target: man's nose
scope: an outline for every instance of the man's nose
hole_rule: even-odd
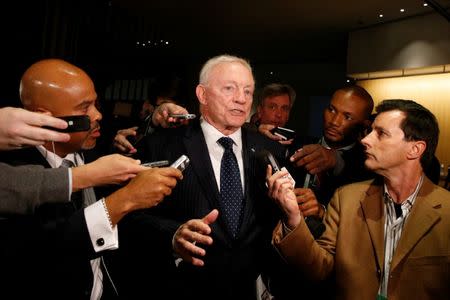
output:
[[[339,114],[335,114],[332,119],[331,122],[334,125],[338,127],[341,125],[344,117],[343,116]]]
[[[237,90],[234,97],[235,102],[240,103],[245,103],[247,100],[245,96],[245,92],[246,91],[242,90],[237,89]]]
[[[98,121],[102,120],[102,115],[98,109],[94,106],[92,113],[90,117],[91,118],[91,122],[95,121],[99,122]]]

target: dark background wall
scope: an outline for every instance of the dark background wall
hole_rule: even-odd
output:
[[[139,106],[143,97],[133,96],[138,93],[128,91],[122,95],[132,95],[108,100],[107,88],[119,80],[134,81],[154,78],[162,74],[171,74],[181,79],[182,85],[181,94],[182,104],[195,112],[197,103],[194,92],[201,66],[207,59],[215,55],[225,53],[233,54],[248,58],[254,69],[257,89],[270,82],[284,82],[292,85],[298,94],[288,127],[307,134],[320,134],[321,110],[335,89],[346,84],[347,33],[336,32],[311,35],[292,36],[288,39],[273,37],[256,44],[243,40],[238,43],[209,44],[208,39],[184,49],[175,43],[150,47],[141,47],[135,43],[148,33],[148,21],[134,15],[125,9],[115,6],[113,1],[36,0],[31,2],[25,1],[16,1],[7,9],[2,9],[1,28],[2,38],[1,73],[2,91],[0,95],[0,106],[8,105],[19,106],[18,91],[20,76],[28,66],[40,59],[52,57],[64,59],[86,70],[94,80],[104,115],[104,122],[113,124],[107,128],[112,129],[130,124],[126,122],[114,124],[119,119],[113,115],[114,104],[118,101],[133,103]],[[159,30],[161,39],[165,30]]]

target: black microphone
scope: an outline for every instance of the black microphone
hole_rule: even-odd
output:
[[[272,154],[271,152],[265,149],[262,149],[255,153],[256,158],[261,166],[265,167],[263,168],[265,169],[268,164],[271,165],[273,173],[274,173],[281,170],[281,166],[280,165],[276,159]]]

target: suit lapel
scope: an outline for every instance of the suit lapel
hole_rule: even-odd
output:
[[[384,222],[385,218],[384,213],[384,207],[382,195],[382,186],[376,183],[376,179],[370,187],[367,192],[367,196],[361,200],[361,207],[363,212],[363,216],[367,225],[370,237],[375,254],[377,266],[379,270],[381,270],[384,262]]]
[[[441,206],[441,201],[438,199],[430,199],[428,195],[430,194],[433,188],[433,184],[426,178],[425,178],[421,189],[414,204],[410,214],[403,229],[402,234],[393,257],[391,266],[391,270],[394,270],[395,268],[420,240],[440,219],[440,215],[435,209]]]
[[[255,175],[253,171],[254,171],[254,155],[255,149],[253,143],[250,139],[245,128],[242,128],[242,153],[244,173],[244,188],[245,186],[244,195],[244,205],[241,225],[239,231],[238,238],[242,232],[245,232],[246,227],[249,221],[249,218],[252,214],[253,207],[253,203],[250,199],[250,185],[255,184],[252,179]]]
[[[188,156],[191,160],[193,170],[199,179],[201,187],[204,189],[206,198],[210,201],[211,207],[218,207],[220,198],[218,189],[206,144],[200,125],[195,124],[185,134],[183,142]]]

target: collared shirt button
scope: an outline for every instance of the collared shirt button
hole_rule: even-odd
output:
[[[102,238],[98,238],[96,242],[97,246],[103,246],[105,243],[104,239]]]

